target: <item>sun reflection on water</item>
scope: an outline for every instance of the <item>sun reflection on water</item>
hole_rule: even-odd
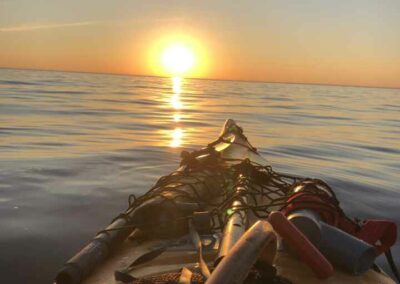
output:
[[[170,146],[176,148],[176,147],[180,147],[182,144],[183,133],[184,133],[182,129],[179,125],[182,119],[181,113],[179,112],[183,107],[180,96],[181,93],[182,79],[181,77],[173,77],[172,80],[172,89],[173,93],[171,99],[171,105],[173,110],[176,110],[173,114],[173,120],[176,125],[175,129],[171,131],[171,139]]]
[[[173,86],[173,94],[171,98],[171,106],[174,108],[172,109],[178,110],[182,109],[183,105],[180,99],[181,87],[182,78],[178,77],[174,77],[172,78]]]
[[[181,114],[179,113],[174,113],[173,118],[174,122],[180,122],[181,120]]]
[[[172,97],[171,102],[172,107],[176,110],[178,110],[182,108],[182,103],[181,103],[179,95],[174,94]]]
[[[182,129],[178,127],[179,128],[175,128],[171,134],[172,138],[170,145],[170,146],[175,148],[181,146],[182,142],[183,135],[183,131]]]
[[[172,78],[173,86],[173,93],[176,94],[180,94],[181,92],[181,88],[182,78],[180,77],[174,77]]]

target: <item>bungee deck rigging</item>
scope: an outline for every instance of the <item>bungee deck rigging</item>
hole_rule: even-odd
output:
[[[347,230],[355,234],[361,230],[361,224],[348,218],[340,207],[333,190],[324,181],[275,172],[265,159],[260,156],[255,148],[249,143],[242,130],[233,120],[228,119],[219,138],[205,148],[194,152],[182,152],[182,160],[179,168],[170,174],[160,178],[147,193],[139,197],[131,194],[128,199],[129,205],[126,211],[115,218],[108,227],[100,231],[90,243],[64,265],[56,277],[56,284],[73,284],[82,282],[127,239],[133,239],[139,243],[154,240],[171,240],[161,246],[149,250],[126,267],[116,271],[116,279],[121,282],[132,283],[178,283],[190,273],[190,283],[204,283],[213,269],[231,250],[250,226],[260,220],[266,220],[272,211],[281,211],[287,215],[302,209],[317,210],[326,222]],[[179,248],[179,241],[187,235],[193,241],[200,256],[198,260],[199,267],[180,271],[170,271],[166,273],[154,273],[138,278],[129,274],[135,275],[135,268],[152,261],[173,247]],[[274,283],[291,283],[270,264],[256,262],[255,266],[246,275],[247,283],[259,283],[260,279],[268,279]],[[210,236],[216,246],[213,263],[203,257],[202,236]],[[269,271],[268,277],[264,274]]]

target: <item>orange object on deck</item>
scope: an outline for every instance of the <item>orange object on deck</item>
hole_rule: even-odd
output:
[[[304,234],[281,213],[276,211],[277,212],[271,212],[268,218],[269,223],[270,222],[274,229],[285,241],[298,255],[313,271],[318,278],[323,279],[329,278],[333,273],[333,266],[307,238]]]

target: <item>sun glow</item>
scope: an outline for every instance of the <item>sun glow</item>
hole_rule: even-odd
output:
[[[151,45],[149,45],[147,54],[149,71],[151,75],[170,77],[192,77],[198,77],[202,78],[207,76],[210,69],[210,49],[203,35],[193,31],[187,31],[184,33],[171,30],[164,30],[153,34],[153,41]]]
[[[188,47],[182,44],[177,43],[167,47],[163,52],[162,58],[162,62],[163,66],[166,70],[168,72],[173,75],[181,75],[185,73],[190,70],[194,66],[195,62],[194,54],[192,50]]]

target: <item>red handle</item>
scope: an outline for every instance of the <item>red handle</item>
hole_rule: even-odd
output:
[[[395,244],[397,236],[397,227],[395,223],[391,221],[385,220],[370,219],[365,221],[365,222],[362,226],[360,231],[356,233],[356,237],[357,237],[372,245],[376,248],[379,253],[382,253],[387,251]]]
[[[331,264],[320,252],[305,236],[296,226],[289,221],[287,219],[281,212],[271,212],[268,218],[269,223],[270,222],[274,229],[285,241],[293,250],[297,252],[298,256],[311,268],[317,277],[321,279],[325,279],[329,277],[333,274],[333,268]]]

